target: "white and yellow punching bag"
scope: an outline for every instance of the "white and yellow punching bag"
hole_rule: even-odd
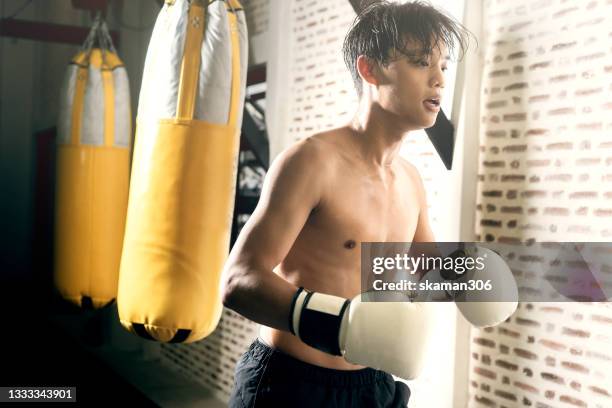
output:
[[[239,139],[246,79],[247,55],[247,33],[243,10],[238,1],[167,0],[157,19],[147,53],[140,96],[126,227],[119,279],[118,308],[121,325],[143,338],[165,342],[192,342],[202,339],[214,330],[220,318],[222,307],[219,288],[221,270],[228,253],[233,209]]]
[[[57,144],[57,162],[55,205],[54,284],[61,296],[73,303],[86,308],[99,308],[113,301],[117,294],[119,267],[127,206],[131,132],[131,119],[129,86],[127,73],[113,46],[105,23],[97,18],[81,50],[69,64],[60,96]],[[99,47],[93,47],[97,39]]]

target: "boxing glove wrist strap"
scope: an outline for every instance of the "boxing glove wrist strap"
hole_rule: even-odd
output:
[[[299,287],[292,299],[290,310],[288,317],[289,328],[290,332],[294,335],[296,335],[296,332],[294,326],[294,315],[296,308],[296,303],[299,297],[305,290],[303,287]]]
[[[309,292],[300,288],[296,293],[292,306],[291,321],[290,327],[292,333],[298,337],[305,343],[324,352],[334,355],[341,355],[339,336],[342,320],[345,313],[348,309],[350,301],[340,297],[314,292]]]

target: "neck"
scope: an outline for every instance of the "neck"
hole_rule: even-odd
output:
[[[392,165],[398,156],[402,142],[407,134],[408,130],[398,121],[396,116],[385,111],[378,105],[369,101],[364,101],[363,98],[356,113],[349,126],[354,137],[354,141],[358,149],[366,163],[379,167],[388,167]]]

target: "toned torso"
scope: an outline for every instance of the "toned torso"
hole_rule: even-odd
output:
[[[275,273],[297,286],[302,286],[309,290],[350,298],[361,292],[360,264],[360,243],[365,242],[404,242],[413,240],[419,213],[419,190],[416,169],[398,156],[390,165],[378,170],[364,162],[351,142],[351,135],[342,129],[313,136],[313,143],[320,143],[329,157],[328,165],[325,169],[326,185],[319,203],[311,212],[305,224],[286,257],[275,269]],[[324,367],[347,370],[364,368],[347,362],[341,357],[335,357],[308,346],[290,333],[261,325],[260,337],[268,344],[300,360]]]

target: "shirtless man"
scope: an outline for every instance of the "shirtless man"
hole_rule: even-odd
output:
[[[241,358],[236,369],[235,387],[230,403],[231,407],[256,406],[406,406],[410,392],[404,383],[395,381],[388,373],[356,364],[307,344],[290,331],[299,286],[314,292],[350,299],[360,294],[360,242],[435,242],[428,218],[424,186],[416,168],[398,154],[408,132],[433,126],[439,111],[449,54],[457,44],[463,53],[466,33],[458,23],[432,7],[421,3],[396,4],[383,2],[367,8],[359,16],[345,39],[343,53],[360,98],[354,118],[346,126],[317,134],[290,147],[277,157],[267,174],[259,203],[234,245],[223,275],[223,305],[262,325],[259,338]]]

